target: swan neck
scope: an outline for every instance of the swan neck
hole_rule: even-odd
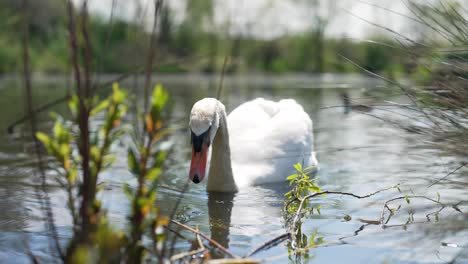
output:
[[[231,161],[231,155],[230,151],[228,127],[226,113],[223,111],[220,115],[219,127],[216,134],[212,144],[212,150],[211,155],[210,168],[208,177],[207,190],[215,192],[236,192],[238,189],[235,182],[233,175]]]

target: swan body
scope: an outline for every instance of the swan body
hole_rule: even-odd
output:
[[[205,98],[195,103],[191,112],[189,125],[192,137],[192,159],[189,177],[197,184],[204,178],[207,164],[209,168],[207,190],[219,192],[234,192],[243,186],[282,181],[294,171],[293,164],[300,162],[307,166],[317,164],[313,147],[312,121],[302,107],[294,99],[285,99],[278,102],[271,101],[260,98],[244,103],[235,109],[227,116],[224,105],[219,101],[213,98]],[[211,152],[207,150],[211,147]]]

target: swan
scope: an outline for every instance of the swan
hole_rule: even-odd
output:
[[[244,186],[283,181],[294,171],[293,164],[300,162],[306,165],[316,166],[317,162],[313,148],[312,121],[301,105],[292,99],[284,99],[276,102],[260,98],[241,104],[227,116],[225,106],[215,98],[204,98],[194,104],[190,114],[189,126],[191,134],[192,153],[189,176],[194,183],[199,184],[207,174],[207,192],[236,192]],[[208,166],[209,172],[205,173]]]

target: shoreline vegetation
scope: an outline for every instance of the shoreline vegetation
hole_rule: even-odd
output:
[[[178,24],[173,20],[174,12],[167,5],[163,6],[156,30],[158,34],[154,44],[157,48],[154,59],[153,73],[215,73],[220,71],[227,55],[231,60],[226,70],[227,75],[235,73],[240,75],[250,73],[280,74],[293,72],[310,74],[315,73],[356,73],[358,69],[341,58],[339,54],[358,62],[367,70],[395,77],[414,73],[417,69],[415,62],[420,58],[408,58],[406,50],[421,49],[419,45],[410,45],[404,49],[390,48],[399,46],[398,40],[389,35],[377,35],[367,40],[360,41],[345,37],[333,38],[326,36],[323,31],[325,26],[315,26],[306,32],[286,35],[270,39],[261,39],[247,34],[239,35],[231,35],[221,30],[211,32],[204,29],[203,19],[209,19],[210,14],[195,5],[187,5],[187,17]],[[118,73],[141,70],[141,64],[147,60],[147,41],[152,34],[140,26],[137,21],[126,21],[114,16],[108,21],[96,15],[89,14],[89,38],[93,40],[90,47],[96,57],[91,66],[92,73]],[[31,69],[35,72],[41,72],[51,74],[67,74],[71,72],[69,64],[69,51],[67,47],[67,16],[65,6],[60,0],[45,0],[40,2],[31,1],[29,12],[34,12],[29,27],[29,47]],[[0,2],[0,12],[8,29],[0,35],[0,74],[17,72],[22,68],[19,60],[21,41],[20,18],[18,17],[19,1],[8,0]],[[176,63],[163,63],[172,61]]]

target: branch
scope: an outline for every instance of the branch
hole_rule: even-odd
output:
[[[173,223],[191,232],[200,236],[210,242],[211,244],[219,249],[226,254],[236,259],[240,259],[240,257],[232,253],[227,249],[221,245],[217,242],[213,240],[204,234],[186,225],[171,219],[171,223]]]
[[[117,77],[107,81],[95,85],[95,88],[101,88],[106,87],[116,82],[122,81],[126,79],[135,74],[139,74],[144,73],[144,67],[137,67],[136,69],[129,72],[118,75]],[[34,109],[34,113],[38,114],[47,110],[53,107],[70,99],[72,95],[68,94],[58,98]],[[167,63],[154,64],[155,67],[160,67],[165,66],[176,65],[182,62],[187,61],[194,60],[198,60],[204,57],[204,55],[199,56],[195,56],[187,58],[181,58],[166,62]],[[28,114],[21,117],[15,121],[10,124],[7,128],[7,133],[13,133],[14,127],[32,118]],[[77,86],[79,86],[81,82],[77,82]],[[75,70],[75,80],[77,74]],[[78,71],[78,75],[80,74]]]
[[[468,165],[468,163],[462,163],[462,165],[461,165],[454,170],[449,173],[443,177],[437,180],[428,186],[428,188],[433,186],[433,185],[437,184],[441,181],[446,179],[448,177],[456,172],[467,165]]]
[[[292,241],[291,245],[294,250],[297,250],[296,243],[296,226],[300,219],[300,214],[304,205],[305,201],[306,201],[311,198],[321,195],[326,194],[334,194],[350,196],[358,199],[362,199],[370,197],[375,195],[381,192],[386,191],[395,187],[396,186],[393,186],[388,188],[379,190],[375,192],[365,195],[358,195],[351,193],[347,192],[333,191],[323,191],[311,194],[306,196],[299,200],[301,201],[299,206],[296,212],[290,230],[291,235],[292,233]],[[299,198],[294,199],[295,200]]]
[[[442,129],[439,124],[432,119],[425,111],[418,106],[416,97],[415,96],[409,93],[407,87],[404,86],[398,82],[389,79],[373,72],[366,69],[358,64],[352,60],[341,54],[337,54],[341,57],[356,67],[368,74],[372,76],[383,80],[387,82],[400,88],[400,89],[411,101],[415,106],[419,108],[420,112],[429,120],[439,129],[442,130]]]
[[[53,240],[49,244],[52,250],[52,242],[53,242],[59,256],[63,259],[63,254],[61,249],[57,231],[55,224],[54,217],[50,201],[50,198],[47,191],[47,182],[45,169],[39,141],[35,135],[37,131],[36,114],[33,108],[33,100],[30,69],[29,50],[28,51],[29,39],[29,32],[28,7],[28,0],[23,0],[21,4],[23,16],[22,61],[25,96],[25,103],[28,105],[26,110],[30,118],[31,136],[34,141],[35,153],[38,159],[38,165],[40,176],[40,188],[35,186],[35,194],[41,205],[41,209],[44,215],[46,221],[45,224],[46,230],[50,231]],[[32,257],[31,256],[32,261],[37,260]],[[30,255],[33,256],[32,252]],[[29,250],[29,243],[28,248]]]
[[[144,89],[145,93],[144,96],[144,116],[146,116],[148,109],[149,92],[151,84],[151,80],[153,67],[153,61],[155,56],[156,40],[156,31],[158,19],[158,14],[161,7],[163,1],[161,0],[154,0],[154,18],[153,25],[150,37],[150,41],[149,45],[148,56],[147,64],[145,73],[146,75]]]
[[[285,233],[270,240],[266,242],[261,245],[244,256],[244,258],[247,258],[259,252],[270,248],[277,245],[285,240],[290,239],[291,237],[291,233]]]
[[[219,85],[216,97],[216,99],[220,100],[221,93],[222,91],[226,67],[229,60],[230,59],[226,56],[224,59],[224,61],[221,73]]]
[[[442,207],[446,207],[446,205],[442,203],[441,202],[425,196],[418,195],[415,195],[411,196],[404,196],[396,197],[386,201],[382,207],[380,218],[380,224],[382,228],[385,228],[387,226],[384,222],[385,213],[385,209],[388,209],[391,213],[391,211],[388,206],[388,204],[392,202],[397,200],[401,200],[411,198],[411,199],[415,198],[424,199],[433,202],[442,206]]]

